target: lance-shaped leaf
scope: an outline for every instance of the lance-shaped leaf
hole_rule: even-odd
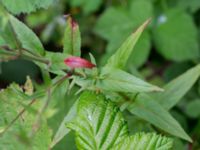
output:
[[[81,51],[81,38],[78,24],[73,20],[72,19],[70,16],[67,20],[67,25],[65,31],[63,44],[64,48],[64,53],[65,53],[76,56],[80,56],[81,52],[80,49]]]
[[[143,31],[148,24],[150,20],[147,20],[147,21],[143,23],[144,24],[140,26],[134,33],[129,36],[126,40],[120,47],[115,54],[112,55],[109,59],[107,64],[106,65],[106,66],[118,68],[124,68],[134,48],[134,47],[136,44]]]
[[[1,3],[11,12],[15,14],[24,13],[29,13],[38,9],[39,8],[46,8],[55,1],[53,0],[29,0],[31,1],[27,0],[1,0],[0,3]]]
[[[97,85],[98,88],[105,90],[119,92],[129,92],[133,93],[140,92],[149,92],[158,91],[162,91],[162,89],[154,85],[148,83],[126,72],[122,70],[114,68],[107,67],[102,70],[102,79],[98,80]]]
[[[142,133],[137,133],[137,134],[130,136],[126,138],[121,142],[112,148],[111,150],[171,150],[171,149],[173,146],[173,140],[169,138],[158,135],[154,133],[146,133],[148,134]]]
[[[77,148],[80,149],[84,149],[91,150],[100,149],[104,150],[112,148],[115,144],[119,143],[122,139],[128,136],[128,132],[127,125],[124,119],[123,118],[122,114],[116,106],[110,101],[106,99],[103,95],[99,94],[95,94],[91,92],[84,92],[81,96],[79,100],[77,115],[76,119],[71,123],[67,126],[76,131],[76,140]]]
[[[66,128],[66,124],[72,121],[72,119],[74,119],[76,115],[77,111],[77,107],[79,100],[77,100],[73,105],[66,116],[65,117],[62,122],[58,130],[55,135],[51,144],[51,148],[53,147],[68,134],[71,130],[68,128]]]
[[[11,15],[9,15],[10,25],[11,23],[12,29],[13,30],[15,35],[16,35],[18,40],[21,44],[22,47],[26,49],[32,53],[36,54],[37,55],[44,55],[45,53],[45,51],[42,44],[37,36],[36,36],[34,32],[29,29],[25,24],[21,22],[13,16]]]
[[[168,112],[158,103],[149,96],[144,94],[139,94],[134,101],[128,108],[129,111],[133,114],[147,121],[155,126],[160,129],[173,135],[191,142],[192,141],[191,139],[185,132],[176,120],[171,116],[169,112]]]
[[[200,74],[200,65],[197,65],[175,79],[170,82],[165,86],[164,87],[164,92],[160,93],[154,93],[152,94],[153,98],[159,102],[162,106],[168,110],[169,109],[170,109],[178,103],[181,99],[191,88],[197,80],[199,78]]]

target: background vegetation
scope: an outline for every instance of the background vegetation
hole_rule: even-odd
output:
[[[58,57],[50,53],[51,52],[61,52],[62,50],[64,32],[66,27],[66,17],[71,16],[79,25],[82,41],[81,51],[82,57],[89,59],[88,52],[92,53],[96,59],[98,66],[103,66],[107,60],[125,40],[139,26],[147,19],[152,18],[151,22],[140,38],[133,51],[128,61],[126,70],[130,73],[140,77],[151,83],[161,87],[187,70],[199,64],[200,58],[200,0],[73,0],[69,1],[65,0],[45,1],[40,4],[36,2],[30,5],[24,3],[24,0],[20,0],[19,5],[11,0],[0,0],[0,8],[5,8],[28,26],[35,32],[42,42],[45,48],[49,53],[49,58],[53,58]],[[191,73],[185,80],[182,87],[191,88],[187,83],[194,80],[195,83],[189,91],[177,101],[176,106],[169,106],[171,115],[178,121],[194,142],[191,144],[177,138],[174,142],[174,149],[200,149],[200,82],[195,80],[198,78],[199,71]],[[16,57],[9,58],[1,56],[0,59],[0,87],[3,89],[13,82],[23,85],[26,80],[26,76],[29,75],[37,89],[44,88],[43,82],[46,82],[42,79],[43,74],[37,65],[31,61]],[[67,112],[68,112],[77,96],[73,94],[77,87],[73,88],[70,94],[66,93],[68,83],[66,80],[66,84],[61,84],[63,91],[57,90],[52,96],[55,100],[59,95],[59,100],[52,102],[51,107],[46,113],[48,120],[48,124],[52,130],[52,133],[47,132],[44,123],[44,129],[42,135],[38,135],[42,140],[46,138],[50,140],[51,134],[54,135]],[[131,133],[135,133],[141,131],[151,131],[156,129],[137,116],[131,116],[125,112]],[[74,135],[70,132],[66,137],[61,140],[53,149],[57,150],[64,149],[75,149]],[[0,45],[3,46],[8,44],[14,47],[13,42],[6,39],[9,36],[2,33],[9,27],[4,26],[5,20],[3,10],[0,13]],[[7,91],[7,96],[4,92],[0,97],[11,97],[12,93],[12,88],[19,88],[17,84],[13,84]],[[21,142],[28,143],[23,130],[21,130],[20,135],[16,135]],[[181,87],[177,86],[171,93],[180,91]],[[55,69],[61,63],[55,60]],[[18,26],[15,21],[12,26]],[[56,77],[52,72],[51,78]],[[13,107],[12,104],[6,107]],[[31,120],[31,116],[27,117]],[[13,112],[14,117],[16,113]],[[48,143],[47,141],[42,143]]]

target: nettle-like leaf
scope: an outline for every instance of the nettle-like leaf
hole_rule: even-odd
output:
[[[175,106],[191,88],[195,83],[199,77],[200,75],[200,65],[198,65],[190,69],[183,74],[173,80],[167,84],[163,87],[164,91],[165,92],[159,93],[152,93],[152,95],[151,96],[157,101],[166,109],[168,110]]]
[[[127,149],[127,150],[131,149],[140,150],[140,149],[147,150],[163,149],[167,150],[172,148],[172,140],[168,138],[157,135],[153,133],[146,134],[142,133],[133,135],[129,137],[128,133],[127,124],[124,119],[121,112],[119,110],[114,104],[114,103],[104,97],[103,95],[90,92],[84,92],[81,96],[79,101],[78,108],[77,116],[73,122],[68,124],[67,126],[76,131],[76,142],[78,149],[96,150],[98,149],[105,150],[110,149],[114,150]]]
[[[146,133],[148,134],[142,133],[137,133],[137,134],[130,136],[122,140],[122,142],[121,142],[112,148],[110,149],[113,150],[147,150],[167,150],[172,149],[173,145],[173,143],[172,139],[164,137],[161,136],[154,133]]]
[[[105,99],[106,98],[102,95],[97,95],[91,92],[84,92],[81,96],[79,100],[77,115],[76,120],[71,123],[67,126],[76,131],[76,141],[78,149],[85,149],[89,150],[102,149],[108,149],[119,142],[128,135],[128,132],[127,125],[122,115],[117,107],[110,101]]]
[[[162,91],[162,89],[158,87],[144,81],[122,70],[109,67],[104,67],[106,68],[103,68],[101,76],[102,79],[98,80],[97,83],[97,87],[104,90],[116,92],[132,92],[130,93],[145,92]]]
[[[130,56],[134,47],[142,33],[145,28],[149,22],[149,20],[146,21],[146,22],[137,29],[134,33],[130,35],[127,39],[121,46],[114,55],[112,55],[108,61],[108,62],[106,66],[117,68],[122,68],[120,69],[124,68],[127,63],[128,59]]]
[[[199,57],[199,50],[197,36],[197,29],[195,25],[191,16],[183,11],[178,9],[171,9],[167,11],[166,12],[166,13],[160,16],[159,16],[155,30],[153,31],[154,35],[153,37],[155,42],[155,45],[159,53],[160,53],[167,59],[178,61],[181,61],[194,59]]]
[[[72,19],[70,16],[67,20],[67,25],[65,31],[63,43],[64,47],[64,53],[65,53],[76,56],[80,56],[81,52],[80,49],[81,51],[81,37],[78,24],[73,20]]]
[[[43,1],[39,0],[0,0],[0,3],[6,7],[9,11],[15,14],[24,13],[29,13],[38,9],[39,8],[46,8],[55,1],[53,0],[41,0]]]
[[[30,140],[29,133],[31,132],[35,118],[35,113],[39,106],[40,108],[40,101],[36,101],[31,105],[33,106],[28,106],[28,102],[29,104],[31,102],[25,98],[29,96],[24,94],[22,89],[17,85],[13,84],[6,89],[5,89],[0,92],[0,136],[0,149],[16,150],[17,149],[28,149],[30,148],[34,150],[43,149],[47,149],[50,143],[51,139],[51,132],[49,128],[45,119],[42,119],[42,123],[38,131],[37,132],[36,131],[34,135]],[[25,111],[10,127],[7,131],[2,134],[3,132],[7,127],[15,118],[24,108],[26,110]]]

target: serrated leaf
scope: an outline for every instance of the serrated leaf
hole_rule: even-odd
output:
[[[171,150],[173,146],[173,140],[169,138],[161,136],[162,135],[157,135],[154,133],[146,133],[148,134],[142,133],[138,133],[136,134],[126,138],[121,142],[112,148],[110,149],[113,150],[147,150]]]
[[[78,24],[73,20],[72,19],[70,16],[67,20],[67,25],[65,31],[63,44],[64,46],[64,53],[71,55],[78,56],[80,56],[81,52],[81,38]]]
[[[31,102],[26,100],[25,101],[24,96],[22,96],[16,91],[20,91],[23,95],[24,94],[22,89],[17,85],[13,84],[6,89],[5,89],[0,92],[0,128],[4,130],[19,113],[23,108],[27,109],[10,127],[4,134],[0,133],[1,134],[0,139],[0,149],[7,149],[11,150],[22,149],[22,150],[31,148],[31,149],[35,150],[42,149],[48,149],[51,139],[51,132],[48,127],[47,123],[45,119],[42,119],[42,123],[38,131],[36,132],[35,132],[34,136],[30,139],[29,135],[32,129],[32,126],[35,120],[35,114],[30,110],[37,109],[39,105],[40,107],[40,101],[36,101],[31,105],[33,106],[29,106],[26,104]]]
[[[97,83],[97,87],[101,89],[110,91],[119,92],[132,92],[130,93],[145,92],[162,91],[162,89],[158,87],[148,83],[126,72],[122,70],[108,67],[106,68],[104,68],[101,75],[103,77]]]
[[[152,94],[153,98],[161,104],[164,108],[168,110],[170,109],[178,103],[181,99],[191,88],[197,80],[199,78],[200,74],[200,65],[198,65],[190,69],[186,72],[173,80],[167,84],[163,87],[164,91],[165,92],[159,93],[154,93]]]
[[[78,110],[76,119],[71,123],[67,126],[76,131],[76,140],[77,148],[80,149],[85,149],[89,150],[100,149],[105,150],[110,148],[114,145],[121,141],[122,139],[126,137],[128,133],[127,126],[127,125],[122,115],[117,107],[110,101],[106,99],[103,95],[90,92],[85,92],[81,95],[80,100],[78,106]]]
[[[142,33],[145,28],[149,22],[149,20],[148,20],[142,24],[134,33],[130,35],[117,51],[114,55],[112,55],[110,59],[109,59],[107,64],[106,66],[117,68],[124,68],[127,63],[129,57],[132,52],[133,49],[138,40]]]
[[[16,33],[17,38],[21,44],[23,48],[24,48],[38,55],[44,55],[45,53],[45,51],[42,44],[39,39],[35,34],[34,32],[29,29],[26,25],[14,17],[15,16],[9,15],[9,21],[13,29],[14,33],[15,35]]]
[[[144,94],[139,94],[133,101],[133,102],[128,108],[129,111],[133,114],[149,122],[158,128],[170,134],[186,140],[191,142],[192,140],[182,128],[178,122],[170,115],[170,113],[165,110],[162,106],[149,96]]]
[[[46,8],[51,4],[52,4],[54,0],[30,0],[32,1],[28,0],[29,1],[25,0],[0,0],[0,3],[6,7],[9,11],[15,14],[24,13],[29,13],[38,9],[39,8]]]
[[[156,50],[161,54],[167,59],[177,61],[181,61],[194,59],[199,57],[199,51],[197,35],[197,29],[193,21],[192,17],[188,14],[178,9],[170,9],[164,14],[158,17],[157,24],[157,25],[153,33],[153,37],[155,42]]]
[[[77,107],[79,100],[77,100],[73,105],[65,117],[60,125],[60,126],[54,137],[52,142],[51,143],[51,148],[53,147],[62,139],[70,132],[70,129],[68,128],[66,128],[66,124],[72,121],[72,119],[74,119],[76,115],[77,111]]]

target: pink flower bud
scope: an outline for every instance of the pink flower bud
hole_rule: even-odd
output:
[[[92,68],[96,66],[96,65],[93,64],[87,60],[84,59],[79,57],[71,56],[72,57],[68,57],[68,58],[64,60],[64,63],[69,67],[73,69],[74,68]]]

